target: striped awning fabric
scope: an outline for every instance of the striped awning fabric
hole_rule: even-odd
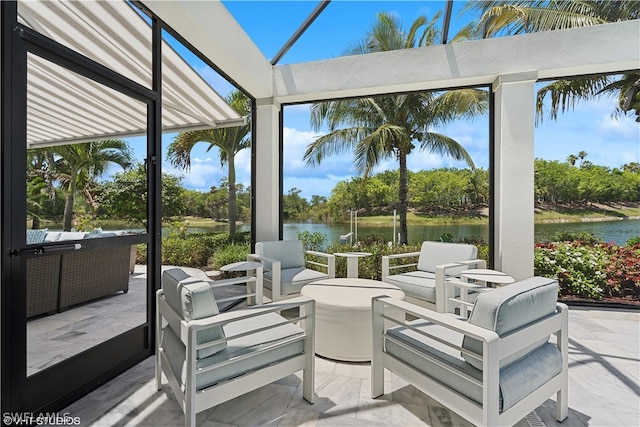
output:
[[[27,148],[141,135],[147,134],[147,108],[146,104],[50,62],[34,54],[28,55],[27,124]],[[19,1],[19,19],[21,23],[144,86],[151,89],[152,74],[151,43],[152,34],[148,19],[125,1],[29,1]],[[164,132],[244,125],[245,120],[187,63],[169,43],[166,36],[162,46],[162,126]]]

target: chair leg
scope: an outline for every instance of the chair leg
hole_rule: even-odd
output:
[[[315,398],[314,377],[315,377],[313,369],[303,369],[303,397],[308,403],[313,404]]]
[[[372,348],[371,375],[371,397],[376,398],[384,394],[384,376],[383,353],[384,340],[383,336],[384,332],[384,322],[383,317],[384,311],[384,307],[381,302],[374,299],[372,309]]]
[[[566,387],[558,391],[556,395],[556,417],[557,421],[561,422],[568,417],[568,411],[567,392]]]

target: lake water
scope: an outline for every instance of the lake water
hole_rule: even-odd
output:
[[[618,244],[625,244],[630,238],[640,236],[640,219],[628,220],[601,221],[573,223],[548,223],[535,225],[535,242],[542,242],[551,240],[558,231],[574,232],[589,232],[606,242],[614,242]],[[476,224],[472,225],[444,225],[430,226],[420,225],[408,226],[409,243],[419,243],[425,240],[437,240],[444,234],[450,234],[456,238],[465,237],[480,237],[488,242],[488,224]],[[283,229],[284,239],[297,239],[297,233],[303,231],[324,233],[327,237],[327,242],[335,242],[339,240],[339,236],[348,233],[350,229],[349,224],[330,224],[306,222],[304,223],[285,223]],[[358,225],[357,234],[359,239],[372,234],[381,236],[387,241],[392,241],[393,225],[390,220],[389,226],[372,226]],[[200,228],[193,228],[196,232],[214,231],[218,232],[226,230],[227,224],[221,224],[212,227]],[[238,224],[238,231],[250,231],[250,224]]]

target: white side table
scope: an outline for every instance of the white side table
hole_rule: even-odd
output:
[[[468,282],[471,281],[478,284],[483,284],[488,287],[497,287],[515,282],[515,279],[505,273],[499,271],[488,269],[471,269],[460,272],[460,277]]]
[[[345,257],[347,260],[347,278],[358,278],[358,259],[364,257],[373,255],[371,253],[361,252],[346,252],[342,253],[334,253],[335,256]]]
[[[245,276],[237,279],[245,280],[247,288],[247,305],[253,305],[252,297],[255,297],[255,304],[260,305],[263,301],[263,266],[260,262],[248,261],[241,261],[220,267],[220,270],[224,272],[248,272]],[[255,271],[255,275],[247,274],[251,271]],[[242,284],[242,281],[237,282]]]
[[[515,282],[514,278],[502,272],[488,269],[471,269],[460,272],[460,279],[455,278],[451,279],[446,282],[447,290],[447,298],[449,302],[459,307],[459,313],[461,316],[468,317],[473,307],[474,301],[479,293],[489,291],[496,287],[509,284]]]

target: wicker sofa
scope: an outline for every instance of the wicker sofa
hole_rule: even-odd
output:
[[[63,311],[71,306],[114,294],[121,291],[127,294],[129,286],[130,263],[133,251],[131,246],[88,249],[68,253],[38,256],[27,261],[27,318],[43,314]],[[84,239],[81,235],[86,233],[63,233],[54,241]],[[50,239],[53,237],[46,233]]]

